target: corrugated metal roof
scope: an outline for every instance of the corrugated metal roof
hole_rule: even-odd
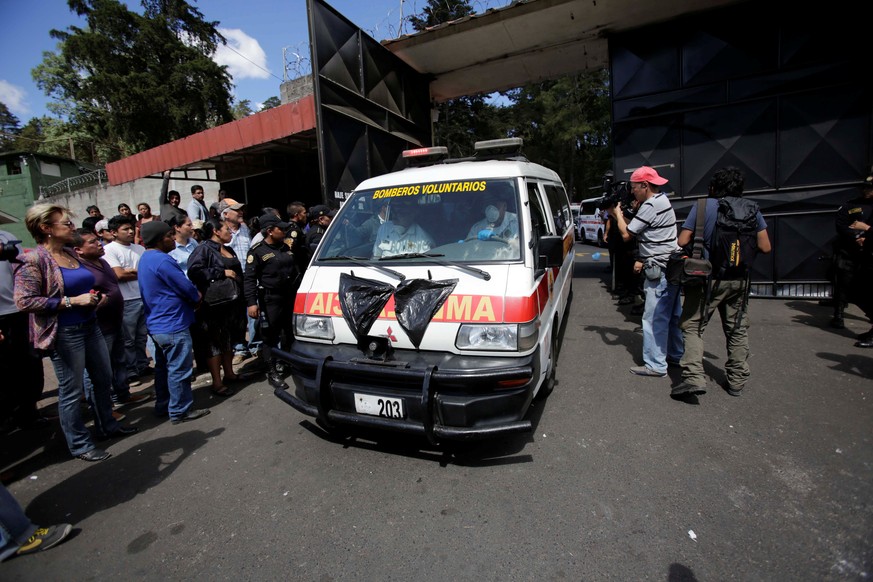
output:
[[[210,166],[209,162],[228,154],[239,154],[248,149],[292,136],[304,132],[314,130],[317,125],[313,95],[308,95],[294,102],[283,105],[165,144],[108,164],[106,168],[110,185],[117,185],[160,173],[166,170]]]

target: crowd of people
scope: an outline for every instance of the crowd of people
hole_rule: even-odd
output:
[[[50,359],[58,382],[58,417],[70,454],[85,461],[101,461],[111,454],[94,442],[136,433],[137,428],[123,425],[122,407],[155,398],[154,413],[177,423],[198,419],[209,411],[193,409],[192,380],[198,372],[209,375],[212,394],[229,397],[246,377],[234,371],[233,367],[263,345],[261,352],[271,385],[285,388],[282,366],[272,358],[271,350],[293,341],[292,316],[295,287],[335,212],[321,204],[308,209],[299,201],[287,205],[289,222],[282,221],[278,209],[265,208],[261,217],[245,221],[246,206],[223,194],[219,202],[208,208],[201,185],[192,186],[189,208],[181,211],[179,193],[167,190],[165,179],[161,215],[153,215],[147,202],[138,203],[136,216],[127,204],[120,204],[114,217],[104,217],[97,206],[91,206],[79,229],[67,207],[38,203],[26,212],[25,223],[37,246],[25,250],[10,234],[0,230],[0,253],[3,257],[0,285],[1,359],[25,372],[25,385],[3,401],[4,428],[35,428],[49,424],[37,408],[44,385],[42,358]],[[154,392],[130,390],[153,377]],[[93,417],[93,432],[86,427],[86,413]]]

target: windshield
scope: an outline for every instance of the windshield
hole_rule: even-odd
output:
[[[457,262],[477,262],[519,260],[521,256],[517,187],[512,178],[411,184],[355,192],[334,220],[339,222],[331,228],[320,245],[317,260],[348,258],[397,262],[414,260],[423,254]]]

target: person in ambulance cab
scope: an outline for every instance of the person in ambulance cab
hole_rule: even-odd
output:
[[[487,194],[484,199],[485,205],[484,209],[485,217],[473,225],[468,232],[467,240],[479,239],[486,240],[493,238],[507,241],[513,239],[517,239],[519,235],[519,227],[517,215],[511,212],[507,212],[507,202],[505,194],[498,190]]]
[[[417,200],[400,199],[391,202],[388,211],[388,218],[379,228],[373,250],[373,258],[379,258],[412,253],[425,253],[434,246],[434,239],[416,221],[418,209]]]

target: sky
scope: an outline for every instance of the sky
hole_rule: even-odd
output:
[[[202,12],[206,20],[219,22],[217,27],[227,40],[227,46],[219,49],[214,58],[221,64],[227,65],[234,83],[233,96],[237,101],[248,99],[254,111],[270,96],[279,96],[279,86],[283,79],[283,48],[290,63],[302,62],[308,74],[309,56],[306,0],[188,0]],[[31,70],[43,60],[43,52],[56,50],[56,41],[49,36],[50,29],[66,30],[69,26],[83,26],[85,22],[70,12],[66,0],[0,0],[0,14],[4,23],[4,32],[0,36],[0,99],[19,120],[22,127],[33,117],[50,115],[45,105],[50,101],[32,80]],[[419,13],[427,0],[327,0],[330,5],[378,41],[413,32],[407,22],[401,27],[402,17]],[[476,12],[505,5],[508,1],[494,0],[478,0],[472,3]],[[137,10],[141,7],[137,0],[126,0],[127,5]],[[287,78],[298,77],[292,65]]]

